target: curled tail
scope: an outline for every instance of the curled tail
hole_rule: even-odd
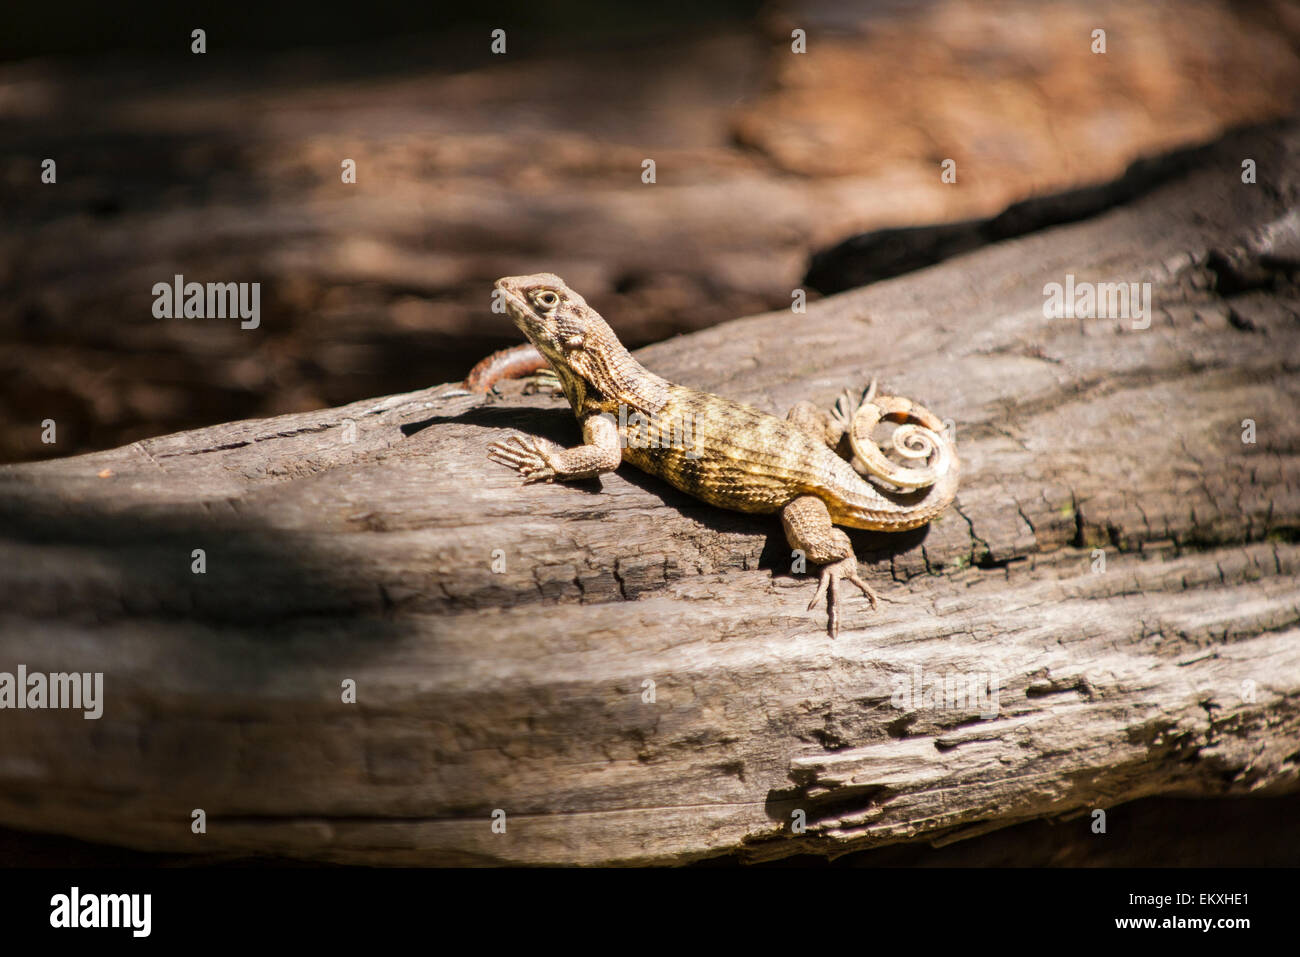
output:
[[[955,464],[955,452],[943,421],[919,404],[900,396],[877,396],[875,380],[859,400],[846,390],[837,401],[832,417],[844,425],[854,457],[854,466],[859,472],[873,476],[899,489],[919,489],[936,484]],[[923,467],[909,467],[891,461],[871,438],[872,431],[882,420],[899,423],[891,438],[893,450],[906,459],[934,461]]]
[[[847,436],[854,456],[853,469],[892,487],[884,488],[868,483],[835,521],[853,527],[900,531],[921,526],[942,512],[955,498],[960,468],[955,446],[943,421],[919,404],[900,396],[876,396],[874,381],[860,400],[847,391],[837,401],[834,418],[847,424]],[[872,430],[883,420],[899,424],[890,441],[895,452],[909,460],[928,460],[924,467],[903,466],[889,459],[871,437]]]

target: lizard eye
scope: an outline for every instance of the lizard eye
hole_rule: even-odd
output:
[[[534,294],[533,298],[535,303],[542,308],[549,309],[556,307],[559,302],[559,295],[555,292],[551,290],[544,290]]]

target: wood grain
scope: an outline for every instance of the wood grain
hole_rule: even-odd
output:
[[[1300,129],[1290,124],[1230,138],[1182,180],[1084,223],[1043,231],[791,312],[742,319],[641,350],[639,359],[664,376],[781,413],[800,397],[824,403],[868,377],[955,420],[964,473],[956,507],[927,529],[899,536],[853,534],[865,571],[885,598],[878,613],[851,602],[838,641],[805,608],[814,583],[791,573],[778,522],[716,511],[626,467],[599,482],[529,487],[485,459],[486,444],[514,429],[574,443],[577,427],[561,401],[508,389],[501,398],[441,398],[442,387],[316,412],[220,425],[95,454],[0,469],[0,669],[104,671],[104,718],[65,712],[0,711],[0,824],[137,848],[214,854],[267,853],[370,864],[574,864],[684,862],[726,853],[762,860],[920,840],[944,842],[1037,817],[1089,828],[1094,813],[1143,796],[1277,794],[1295,791],[1300,760],[1300,507],[1296,361],[1300,353]],[[1151,281],[1156,309],[1148,330],[1124,320],[1043,318],[1043,286],[1071,273],[1080,281]],[[997,681],[996,711],[890,701],[920,676]],[[1241,184],[1240,159],[1256,158],[1261,182]],[[191,809],[207,811],[207,834],[190,833]],[[340,703],[340,683],[356,680],[358,703]],[[207,574],[190,572],[194,548],[206,549]],[[492,833],[492,810],[507,812],[506,834]],[[1257,442],[1242,442],[1244,419],[1255,421]]]

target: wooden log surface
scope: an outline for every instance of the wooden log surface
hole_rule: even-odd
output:
[[[508,56],[491,54],[485,30],[320,48],[279,56],[245,48],[214,23],[212,56],[192,56],[187,42],[133,58],[0,63],[0,462],[104,449],[168,431],[333,406],[462,375],[478,357],[513,340],[513,325],[483,308],[492,279],[547,268],[603,303],[634,347],[790,303],[794,287],[833,293],[845,278],[812,257],[865,230],[981,220],[1022,199],[1113,180],[1132,162],[1300,111],[1300,21],[1288,3],[1233,5],[1216,0],[1018,0],[908,4],[782,0],[760,18],[668,27],[648,36],[593,34],[590,11],[560,6],[536,26],[511,25]],[[255,337],[220,323],[174,325],[154,320],[152,286],[180,274],[193,281],[260,281],[263,331]],[[895,254],[850,277],[892,275],[916,260]],[[1111,36],[1108,54],[1094,54],[1089,34],[1101,23]],[[42,444],[40,421],[59,421],[59,446]],[[57,185],[38,182],[44,159],[58,160]],[[807,31],[808,54],[791,52],[791,28]],[[342,159],[356,161],[357,183],[341,182]],[[642,183],[644,160],[657,162],[656,184]],[[941,180],[943,161],[956,162],[957,183]]]
[[[964,473],[956,506],[927,529],[898,536],[852,533],[859,556],[884,599],[878,612],[852,601],[836,641],[806,607],[813,581],[793,573],[778,521],[713,510],[628,467],[588,484],[527,487],[483,456],[488,442],[517,430],[574,443],[577,427],[562,401],[507,387],[499,399],[443,397],[443,386],[328,410],[234,423],[143,441],[107,452],[0,469],[0,670],[104,672],[105,712],[0,711],[0,824],[143,849],[224,854],[268,853],[364,864],[685,862],[731,852],[757,860],[926,839],[942,843],[1035,817],[1082,827],[1136,797],[1282,794],[1296,790],[1300,757],[1300,508],[1296,362],[1300,352],[1300,127],[1288,124],[1231,137],[1180,180],[1085,222],[1035,233],[809,306],[735,321],[640,350],[641,361],[666,377],[780,413],[801,397],[823,403],[870,377],[954,420]],[[1044,287],[1067,278],[1152,283],[1152,320],[1044,318]],[[997,689],[996,708],[924,699],[943,679]],[[1257,160],[1259,183],[1241,183],[1242,158]],[[206,812],[206,834],[191,833],[193,809]],[[192,572],[193,549],[205,550],[206,574]],[[356,681],[356,704],[339,700],[346,680]]]

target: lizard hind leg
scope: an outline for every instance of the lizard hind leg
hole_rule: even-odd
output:
[[[787,421],[820,442],[824,442],[832,451],[847,461],[852,459],[852,451],[848,438],[848,422],[839,418],[834,411],[828,412],[805,400],[797,403],[788,410]]]
[[[808,495],[796,498],[784,506],[781,513],[782,523],[788,541],[793,548],[802,550],[809,561],[822,566],[817,590],[808,607],[811,611],[827,595],[829,619],[828,630],[832,638],[838,636],[840,618],[839,611],[840,597],[838,583],[845,579],[863,591],[875,610],[878,599],[874,591],[858,574],[856,557],[847,534],[833,525],[826,504],[816,496]]]

